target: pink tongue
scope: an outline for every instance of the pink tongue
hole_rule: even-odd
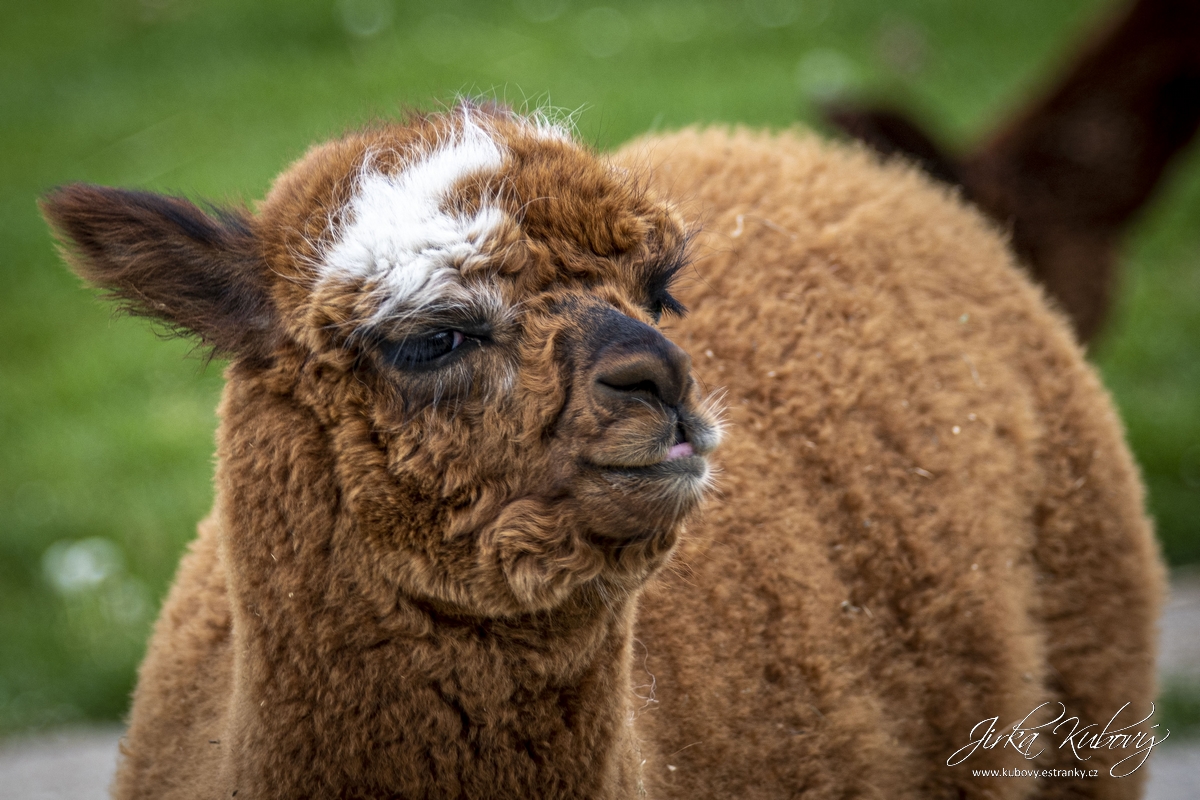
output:
[[[668,452],[666,459],[667,461],[688,457],[694,455],[694,449],[690,443],[685,442],[672,446]]]

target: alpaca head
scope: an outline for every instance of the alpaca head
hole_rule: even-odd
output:
[[[632,177],[576,144],[561,129],[503,111],[464,104],[450,112],[357,133],[314,149],[279,179],[256,214],[201,210],[180,199],[86,186],[65,187],[47,196],[42,209],[65,239],[80,274],[116,295],[134,313],[153,315],[232,357],[231,380],[258,383],[264,391],[246,395],[302,408],[323,430],[339,496],[338,524],[399,592],[470,614],[510,615],[551,608],[571,598],[604,600],[635,590],[666,559],[709,482],[708,456],[718,441],[718,426],[690,371],[690,359],[656,328],[661,316],[684,313],[669,291],[672,279],[687,263],[687,236],[676,214]],[[226,410],[226,437],[238,438],[238,422],[271,413],[264,407]]]

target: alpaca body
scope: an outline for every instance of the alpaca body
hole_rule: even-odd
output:
[[[651,583],[640,603],[633,683],[654,683],[655,702],[640,712],[637,725],[657,746],[646,766],[651,796],[780,797],[802,787],[813,797],[955,797],[1138,796],[1145,769],[1122,779],[1022,781],[971,777],[971,768],[1107,769],[1133,749],[1097,752],[1085,763],[1058,747],[1064,727],[1043,754],[1030,761],[1010,746],[977,751],[959,767],[945,766],[979,721],[998,715],[1001,730],[1047,701],[1101,727],[1128,701],[1121,719],[1130,724],[1150,713],[1156,624],[1164,577],[1135,471],[1110,402],[1065,325],[1018,270],[1000,239],[949,193],[932,188],[914,173],[803,136],[693,131],[628,146],[627,158],[653,162],[656,185],[704,220],[695,281],[678,293],[692,311],[664,331],[692,355],[702,382],[727,387],[729,433],[719,452],[719,488],[670,570]]]
[[[520,363],[552,358],[586,382],[515,377],[462,392],[450,422],[434,425],[439,400],[408,415],[378,401],[381,383],[316,338],[350,318],[365,294],[326,293],[310,303],[291,282],[272,285],[272,308],[300,308],[275,327],[269,357],[237,337],[221,411],[216,509],[184,560],[143,664],[115,791],[117,798],[282,797],[1136,797],[1145,770],[1128,777],[1036,782],[972,777],[971,769],[1081,767],[1069,751],[1051,748],[1031,762],[1013,747],[983,748],[955,767],[946,764],[990,716],[1004,729],[1045,702],[1102,725],[1127,702],[1126,723],[1145,717],[1153,692],[1154,625],[1164,581],[1134,468],[1110,403],[1065,325],[1015,267],[1003,241],[972,211],[914,171],[800,135],[688,131],[633,143],[612,158],[616,170],[573,161],[510,177],[536,247],[501,290],[527,292],[533,263],[586,275],[587,296],[554,278],[539,326],[576,314]],[[341,183],[366,147],[349,139],[312,153],[278,183],[251,227],[267,263],[286,273],[308,242],[319,241],[328,196],[349,208]],[[662,320],[662,332],[691,356],[696,381],[676,386],[687,358],[604,307],[574,311],[597,295],[632,319],[648,319],[621,278],[672,258],[677,219],[702,223],[689,250],[695,268],[675,291],[691,314]],[[729,433],[714,457],[718,487],[700,514],[692,514],[700,463],[717,439],[697,392],[725,386]],[[570,471],[559,437],[599,464],[650,464],[594,474]],[[529,144],[498,121],[514,155],[533,165],[559,144]],[[468,358],[493,358],[506,341],[503,319]],[[427,269],[412,295],[445,290],[458,276]],[[490,215],[488,193],[454,208],[467,222]],[[640,408],[675,408],[662,440]],[[1082,766],[1103,772],[1131,751],[1103,750]],[[51,200],[49,214],[82,248],[87,239]],[[488,248],[469,233],[461,273]],[[406,368],[404,392],[424,392],[417,369]],[[618,273],[586,272],[597,258],[623,265]],[[543,220],[529,198],[554,196]],[[589,241],[586,259],[561,243]],[[626,175],[650,177],[622,195]],[[527,320],[521,342],[540,341]],[[636,450],[649,435],[658,456]]]

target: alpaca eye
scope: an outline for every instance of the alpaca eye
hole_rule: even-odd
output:
[[[398,342],[385,342],[382,347],[385,360],[393,366],[402,369],[430,365],[460,347],[468,338],[459,330],[445,330],[428,334],[410,336]]]

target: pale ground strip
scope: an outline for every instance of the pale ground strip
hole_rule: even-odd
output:
[[[82,728],[0,742],[0,800],[105,800],[108,796],[106,789],[114,770],[120,728],[113,727]],[[1178,577],[1172,584],[1172,596],[1163,620],[1160,668],[1162,675],[1200,680],[1200,570]],[[1147,766],[1151,772],[1145,800],[1195,800],[1200,797],[1200,741],[1195,738],[1180,742],[1170,741],[1155,751]]]

